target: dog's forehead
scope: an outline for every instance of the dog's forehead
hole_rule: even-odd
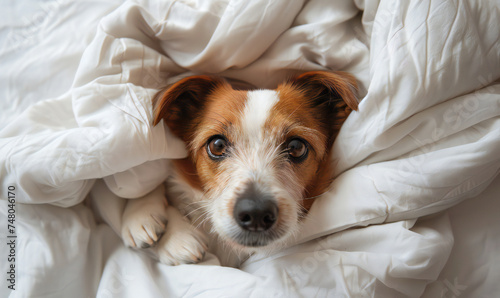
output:
[[[261,137],[264,131],[265,125],[270,117],[272,111],[280,99],[278,92],[271,90],[255,90],[248,92],[244,108],[242,112],[241,129],[244,134],[250,137],[258,138]]]
[[[288,133],[292,127],[301,126],[317,129],[319,119],[301,92],[293,88],[278,89],[272,90],[266,89],[243,91],[222,88],[213,92],[210,97],[207,113],[203,115],[202,125],[198,128],[210,135],[217,134],[225,135],[230,138],[235,137],[253,142],[271,137],[278,137]]]

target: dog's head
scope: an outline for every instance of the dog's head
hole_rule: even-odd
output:
[[[266,247],[274,243],[282,242],[298,230],[299,220],[309,207],[312,200],[303,200],[323,193],[332,181],[330,149],[341,126],[351,111],[357,109],[357,101],[354,94],[356,83],[353,77],[345,73],[308,72],[287,81],[274,90],[259,90],[249,91],[235,90],[223,79],[211,76],[195,76],[186,78],[159,92],[155,99],[155,126],[163,119],[172,132],[188,144],[189,158],[174,162],[180,173],[191,186],[204,192],[206,210],[216,232],[234,247],[245,248]]]

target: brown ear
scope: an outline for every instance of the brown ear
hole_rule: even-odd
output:
[[[345,72],[310,71],[293,78],[289,81],[292,85],[300,88],[309,93],[308,95],[322,102],[327,101],[331,104],[338,104],[346,106],[351,110],[357,110],[358,106],[358,101],[355,94],[357,89],[356,79],[350,74]]]
[[[160,90],[153,99],[154,115],[154,120],[153,125],[156,125],[163,119],[165,123],[171,130],[174,134],[186,142],[190,140],[193,130],[197,123],[197,120],[205,104],[207,96],[217,87],[226,84],[226,80],[213,76],[199,75],[201,76],[193,76],[185,78],[172,85]]]
[[[323,116],[331,130],[331,136],[332,142],[338,131],[352,110],[358,110],[358,101],[356,97],[357,86],[355,78],[350,74],[343,72],[311,71],[302,74],[289,80],[286,84],[291,84],[291,86],[299,89],[307,97],[311,104],[318,108],[318,113]]]

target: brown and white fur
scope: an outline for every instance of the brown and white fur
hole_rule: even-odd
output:
[[[207,236],[198,226],[209,226],[209,232],[231,249],[246,253],[277,248],[284,244],[298,232],[301,220],[310,208],[314,198],[326,191],[333,179],[330,149],[341,126],[351,111],[357,109],[358,104],[355,95],[356,81],[350,74],[339,72],[313,71],[291,78],[273,90],[236,90],[225,80],[219,77],[200,75],[185,78],[159,92],[154,100],[155,113],[154,125],[166,125],[174,134],[185,142],[189,153],[188,158],[172,161],[172,177],[169,188],[175,195],[165,197],[165,188],[161,186],[141,199],[128,200],[122,220],[122,237],[127,245],[139,248],[152,247],[161,262],[168,264],[194,263],[202,259],[207,248]]]

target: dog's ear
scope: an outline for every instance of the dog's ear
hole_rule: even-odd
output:
[[[192,133],[195,128],[201,112],[205,105],[207,97],[219,86],[228,84],[224,79],[213,76],[202,75],[198,76],[193,76],[185,78],[159,91],[153,99],[154,115],[154,120],[153,124],[156,125],[163,119],[167,125],[175,135],[183,140],[187,143],[190,139]]]
[[[357,86],[355,78],[350,74],[343,72],[312,71],[304,73],[289,80],[288,84],[300,90],[312,105],[318,108],[318,112],[325,117],[332,132],[334,137],[352,110],[358,110],[358,101],[356,97]]]

